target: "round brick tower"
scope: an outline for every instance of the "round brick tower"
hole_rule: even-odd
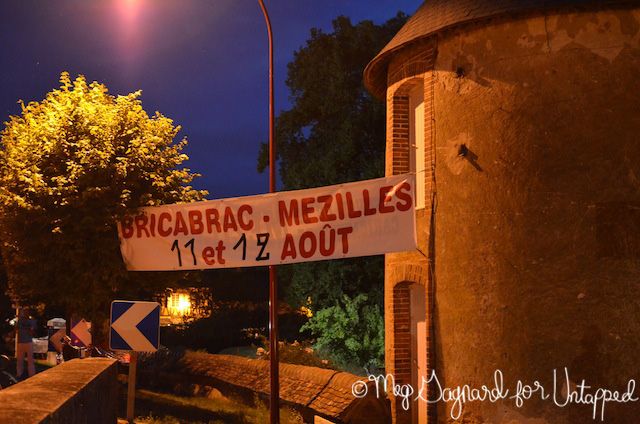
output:
[[[630,379],[640,380],[640,1],[532,1],[428,0],[365,70],[365,83],[373,94],[388,101],[387,174],[417,172],[419,251],[387,255],[385,284],[386,366],[399,383],[417,383],[434,369],[442,387],[494,385],[494,371],[501,370],[510,396],[516,393],[517,382],[545,387],[545,401],[537,391],[519,407],[513,399],[465,403],[458,423],[593,423],[593,405],[570,403],[563,407],[555,405],[553,371],[557,369],[556,394],[558,403],[565,403],[567,367],[570,394],[584,379],[593,394],[598,387],[626,392]],[[412,405],[406,412],[398,399],[392,402],[394,422],[451,422],[452,403],[437,402],[437,408]],[[638,423],[640,402],[610,403],[604,409],[604,423]],[[432,385],[431,396],[440,394]],[[601,403],[595,417],[600,421]]]

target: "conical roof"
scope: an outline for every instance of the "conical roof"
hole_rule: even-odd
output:
[[[539,13],[549,10],[557,9],[595,7],[621,5],[640,4],[640,0],[519,0],[426,0],[395,36],[368,65],[364,72],[364,82],[369,91],[380,98],[384,97],[386,89],[386,72],[388,63],[393,53],[400,50],[418,40],[426,38],[442,31],[469,23],[508,14]]]

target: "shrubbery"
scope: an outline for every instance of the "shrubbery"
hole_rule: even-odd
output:
[[[334,306],[319,310],[306,324],[302,326],[301,331],[308,330],[317,337],[315,347],[343,369],[357,373],[361,373],[364,368],[371,370],[384,367],[384,319],[380,306],[369,304],[367,295],[361,294],[353,298],[344,295],[341,302]]]

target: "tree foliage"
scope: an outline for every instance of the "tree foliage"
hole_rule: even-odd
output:
[[[7,294],[8,287],[6,273],[0,258],[0,354],[7,354],[9,350],[5,338],[7,334],[13,331],[13,327],[9,324],[9,320],[15,316],[15,310],[11,307],[13,306],[10,298]]]
[[[380,26],[368,20],[353,25],[347,17],[339,17],[333,21],[333,32],[328,34],[313,28],[305,47],[295,52],[294,59],[289,65],[286,83],[290,91],[291,109],[281,112],[276,124],[277,152],[280,166],[280,174],[284,187],[289,190],[335,184],[383,176],[384,170],[385,122],[385,104],[368,94],[363,84],[363,72],[366,65],[384,46],[406,21],[406,15],[400,14]],[[263,145],[258,165],[258,170],[263,171],[267,165],[267,146]]]
[[[382,305],[383,298],[384,260],[382,255],[374,257],[347,259],[307,263],[291,265],[285,272],[288,281],[285,289],[288,301],[294,305],[304,305],[311,308],[314,312],[337,304],[343,299],[343,295],[355,296],[360,293],[367,293],[369,303]]]
[[[331,358],[334,362],[344,368],[359,372],[366,368],[370,370],[384,367],[384,320],[381,307],[368,301],[367,295],[359,294],[354,299],[344,295],[340,302],[333,306],[319,311],[300,330],[308,330],[317,336],[316,347]]]
[[[182,151],[187,142],[175,140],[180,127],[159,113],[149,116],[143,109],[139,91],[123,96],[110,95],[106,87],[96,82],[88,83],[82,75],[72,81],[66,72],[60,78],[61,86],[47,94],[44,100],[22,105],[22,116],[11,116],[1,134],[0,167],[0,238],[12,296],[25,304],[41,302],[98,320],[108,314],[108,303],[116,296],[135,295],[182,277],[182,274],[160,273],[127,273],[121,258],[115,222],[138,207],[199,200],[207,193],[193,189],[190,185],[196,175],[181,166],[188,158]]]
[[[339,17],[333,21],[333,30],[330,34],[314,28],[306,45],[296,52],[293,60],[288,66],[287,85],[290,91],[291,108],[280,113],[276,123],[276,150],[282,183],[285,189],[290,190],[336,184],[384,176],[385,140],[385,104],[372,97],[363,86],[363,72],[366,65],[397,32],[406,21],[406,15],[400,14],[379,26],[367,20],[354,25],[347,17]],[[286,298],[290,304],[310,306],[315,314],[307,328],[318,336],[318,345],[334,353],[334,359],[344,366],[348,364],[361,366],[374,359],[381,366],[384,345],[382,316],[380,312],[383,296],[383,257],[372,257],[298,264],[280,268]],[[258,163],[258,170],[263,171],[267,167],[268,149],[263,144]]]
[[[363,72],[366,65],[384,46],[406,21],[406,15],[400,14],[379,26],[367,20],[354,25],[347,17],[339,17],[333,21],[333,32],[327,33],[314,28],[306,45],[296,52],[293,60],[288,66],[288,76],[286,82],[290,92],[291,108],[280,113],[276,125],[276,147],[282,184],[288,190],[316,187],[384,176],[385,140],[385,104],[368,94],[363,84]],[[283,267],[281,273],[289,284],[283,288],[288,301],[295,305],[303,305],[310,296],[313,310],[331,307],[341,300],[343,293],[352,296],[364,292],[369,293],[369,302],[382,302],[383,263],[382,256],[335,261],[329,261]],[[257,168],[262,172],[267,165],[267,146],[263,145]]]

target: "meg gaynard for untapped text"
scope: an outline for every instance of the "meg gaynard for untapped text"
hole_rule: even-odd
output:
[[[624,404],[639,401],[638,397],[634,397],[637,382],[633,379],[629,380],[625,389],[621,391],[607,388],[589,386],[584,378],[578,385],[571,381],[569,370],[565,367],[563,373],[553,369],[553,387],[549,391],[537,380],[530,384],[526,384],[522,380],[518,380],[513,391],[505,388],[504,377],[501,370],[495,370],[493,386],[472,387],[468,384],[451,388],[442,386],[434,370],[428,378],[422,377],[420,386],[417,391],[411,384],[397,384],[393,375],[377,375],[369,374],[368,379],[356,381],[352,386],[352,394],[358,398],[366,397],[369,390],[369,382],[374,382],[377,398],[391,392],[396,398],[401,398],[402,409],[409,410],[411,401],[421,401],[431,404],[440,402],[451,403],[450,417],[456,421],[462,414],[465,402],[489,402],[494,403],[500,400],[512,400],[517,408],[521,408],[526,401],[534,398],[553,402],[558,408],[564,408],[571,404],[591,405],[593,419],[605,420],[605,410],[608,403],[619,403]],[[427,391],[428,385],[432,384],[434,394],[428,400]]]

